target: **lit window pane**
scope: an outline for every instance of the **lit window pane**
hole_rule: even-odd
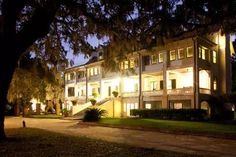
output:
[[[159,54],[159,63],[162,63],[163,61],[163,53],[161,51]]]
[[[176,54],[175,50],[171,50],[170,53],[170,61],[175,60],[176,60]]]
[[[178,59],[183,59],[184,57],[184,49],[178,49]]]
[[[187,57],[192,57],[193,55],[193,48],[191,47],[187,47]]]

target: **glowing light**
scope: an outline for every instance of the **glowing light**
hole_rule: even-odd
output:
[[[209,73],[205,70],[201,70],[200,72],[199,70],[199,87],[201,88],[210,89],[210,77]]]

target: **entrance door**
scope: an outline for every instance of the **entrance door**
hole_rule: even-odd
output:
[[[108,96],[111,96],[111,86],[108,86]]]

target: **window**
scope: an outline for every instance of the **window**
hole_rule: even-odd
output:
[[[157,86],[157,82],[156,81],[152,81],[150,82],[151,86],[151,90],[156,90]]]
[[[163,90],[163,80],[161,80],[160,83],[160,90]]]
[[[149,65],[150,63],[150,56],[145,56],[143,57],[144,63],[144,65]]]
[[[182,103],[174,103],[174,109],[182,109]]]
[[[199,73],[199,87],[205,89],[210,89],[211,82],[209,81],[211,80],[210,76],[209,71],[205,70],[200,70]]]
[[[69,87],[68,90],[68,97],[71,97],[75,95],[74,91],[74,87]]]
[[[129,62],[128,61],[124,61],[124,69],[128,69],[129,67]]]
[[[159,55],[159,63],[162,63],[163,61],[163,52],[160,52]]]
[[[75,77],[74,73],[70,73],[69,78],[69,80],[74,80],[75,78]]]
[[[193,47],[187,47],[187,57],[192,57],[193,55]]]
[[[204,60],[210,61],[210,53],[209,49],[208,49],[205,47],[200,46],[199,49],[199,58],[203,59]]]
[[[213,63],[216,63],[217,61],[217,56],[216,51],[213,51],[212,55],[213,53]]]
[[[184,49],[178,49],[178,59],[183,59],[184,57]]]
[[[151,109],[151,104],[150,103],[146,103],[145,105],[145,109]]]
[[[91,68],[89,70],[90,72],[90,76],[93,76],[94,75],[93,70],[93,68]]]
[[[176,54],[175,50],[171,50],[170,53],[170,61],[176,60]]]
[[[94,75],[98,75],[98,68],[95,67],[94,70]]]
[[[124,62],[120,62],[120,69],[123,70],[124,68]]]
[[[138,67],[138,58],[135,58],[134,61],[135,67]]]
[[[134,68],[135,67],[135,63],[133,58],[131,59],[130,60],[130,68]]]
[[[156,64],[157,62],[157,55],[152,55],[151,58],[151,64]]]
[[[134,86],[134,91],[137,92],[138,90],[138,83],[135,83]]]
[[[176,89],[176,79],[172,79],[171,82],[171,89]]]
[[[214,79],[213,86],[213,90],[216,91],[217,89],[217,83],[216,79]]]

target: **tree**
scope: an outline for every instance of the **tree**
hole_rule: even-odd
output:
[[[48,64],[46,61],[39,58],[33,57],[29,54],[26,54],[22,56],[18,63],[18,67],[15,70],[8,93],[8,101],[12,103],[15,103],[19,108],[19,102],[21,102],[23,106],[23,108],[28,107],[30,107],[30,101],[34,98],[41,102],[45,102],[46,97],[47,98],[56,102],[59,102],[59,98],[63,98],[62,93],[63,93],[62,80],[60,74],[57,70],[57,68],[52,65],[48,66],[49,62]],[[23,113],[24,115],[24,111],[23,109]]]
[[[213,2],[209,0],[165,0],[116,0],[47,0],[0,0],[1,7],[0,18],[0,50],[4,57],[0,57],[0,69],[1,73],[0,84],[0,139],[5,138],[4,129],[4,112],[8,88],[19,57],[34,44],[38,45],[31,49],[35,54],[47,56],[55,64],[63,58],[63,53],[67,53],[63,46],[63,42],[69,43],[69,47],[73,48],[75,54],[81,52],[90,55],[92,47],[87,41],[88,36],[95,36],[99,39],[107,36],[108,42],[105,47],[106,59],[114,58],[114,56],[124,56],[128,52],[150,47],[159,44],[164,44],[166,38],[172,37],[187,31],[191,31],[203,26],[207,30],[213,31],[212,27],[222,28],[226,32],[235,32],[235,18],[236,4],[235,0],[231,0],[227,1],[219,0]]]

